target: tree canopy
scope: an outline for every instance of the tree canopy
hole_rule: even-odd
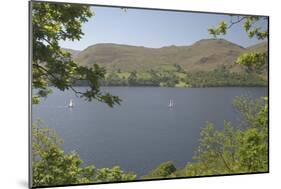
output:
[[[70,53],[65,51],[60,48],[59,41],[66,40],[79,40],[83,37],[82,24],[88,21],[88,19],[94,15],[89,6],[79,5],[77,4],[37,2],[32,2],[32,86],[35,90],[31,101],[38,104],[40,97],[46,97],[51,91],[49,85],[53,86],[63,91],[71,89],[76,95],[90,101],[94,99],[104,102],[111,107],[116,104],[119,104],[121,100],[116,96],[114,96],[106,92],[101,91],[99,83],[99,80],[104,79],[106,70],[96,64],[91,68],[79,65],[73,61]],[[89,88],[85,91],[78,91],[73,85],[78,81],[87,81]]]
[[[33,125],[32,130],[32,170],[33,186],[45,186],[56,185],[71,184],[88,183],[93,182],[94,171],[95,169],[93,166],[81,167],[82,161],[77,153],[73,152],[69,154],[65,154],[63,150],[60,147],[62,141],[54,131],[50,129],[46,128],[39,128],[39,123]]]
[[[235,125],[226,121],[224,123],[224,128],[220,130],[216,128],[214,124],[207,122],[205,126],[200,132],[199,145],[194,153],[193,161],[189,162],[182,168],[176,169],[172,162],[165,162],[161,164],[144,177],[145,179],[156,178],[184,177],[197,176],[246,173],[261,172],[267,172],[269,168],[268,165],[268,100],[266,97],[256,100],[251,99],[247,97],[236,97],[233,102],[234,107],[240,112],[242,120],[241,124]]]
[[[143,179],[155,179],[171,177],[174,172],[176,171],[176,167],[174,166],[173,162],[169,161],[162,163],[149,173],[147,174],[149,175],[144,176]]]
[[[200,136],[200,144],[194,157],[195,163],[190,163],[185,167],[187,176],[210,175],[219,174],[240,173],[263,172],[268,171],[268,105],[267,98],[263,98],[259,100],[253,100],[243,97],[235,98],[234,105],[240,112],[246,124],[245,128],[239,128],[239,126],[233,126],[228,122],[224,122],[224,129],[220,131],[215,129],[214,125],[211,123],[207,123],[206,127],[202,129]]]
[[[32,171],[33,187],[38,186],[51,186],[58,185],[81,184],[86,183],[109,182],[117,181],[136,180],[136,174],[129,172],[125,172],[118,166],[114,166],[111,168],[102,168],[98,169],[93,165],[82,167],[82,161],[79,156],[76,152],[66,153],[62,150],[60,146],[63,142],[61,138],[55,133],[55,131],[46,127],[41,127],[42,123],[38,122],[39,123],[33,124],[32,131]]]
[[[261,22],[268,22],[268,17],[262,16],[238,16],[230,15],[230,20],[229,24],[225,21],[221,21],[217,26],[208,28],[208,32],[215,38],[216,38],[221,35],[226,35],[228,30],[235,25],[242,22],[242,26],[249,38],[256,38],[259,40],[268,39],[269,34],[269,30],[268,27],[263,28],[262,26],[261,28]],[[251,53],[244,53],[239,57],[238,58],[236,62],[238,64],[243,65],[248,68],[249,71],[253,71],[260,72],[268,62],[267,63],[268,57],[268,52],[263,53],[259,52],[253,52]]]

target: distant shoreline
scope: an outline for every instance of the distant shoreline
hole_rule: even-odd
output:
[[[176,87],[160,86],[152,86],[144,85],[142,86],[138,85],[134,86],[122,85],[116,86],[118,85],[109,85],[107,86],[103,85],[99,86],[102,87],[119,87],[136,88],[146,87],[153,88],[184,88],[182,89],[187,88],[185,89],[192,88],[239,88],[243,87],[248,88],[262,88],[260,87],[267,88],[268,86],[269,85],[264,85],[248,86],[243,85],[239,86],[214,86],[198,87]],[[85,86],[81,85],[74,85],[74,87],[90,87],[85,85],[83,85]]]

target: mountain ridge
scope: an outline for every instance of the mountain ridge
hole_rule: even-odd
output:
[[[114,71],[121,70],[126,72],[137,71],[135,70],[145,71],[153,69],[165,69],[175,65],[180,65],[186,72],[203,71],[211,71],[221,67],[227,67],[230,71],[237,72],[242,72],[241,66],[234,64],[235,61],[240,54],[247,52],[254,52],[252,51],[260,52],[267,51],[267,42],[262,42],[246,48],[231,42],[224,39],[202,39],[192,44],[184,46],[178,46],[174,45],[157,48],[111,43],[101,43],[92,45],[81,51],[66,49],[68,51],[72,54],[74,60],[80,65],[91,67],[94,63],[104,67],[109,71]]]

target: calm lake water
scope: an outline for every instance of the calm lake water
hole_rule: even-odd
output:
[[[238,123],[240,118],[238,112],[232,107],[232,101],[234,97],[244,95],[256,98],[267,94],[267,88],[240,88],[236,87],[222,88],[168,88],[146,87],[109,87],[104,89],[112,94],[117,95],[123,100],[121,105],[111,108],[104,104],[97,102],[87,102],[82,99],[77,98],[72,91],[61,92],[53,88],[52,94],[38,105],[33,105],[33,121],[40,119],[49,127],[54,129],[64,141],[63,148],[66,152],[74,151],[78,152],[85,165],[93,164],[97,167],[110,167],[119,164],[124,171],[133,171],[141,176],[146,174],[162,162],[172,160],[177,167],[183,167],[187,162],[192,160],[193,153],[198,145],[198,139],[200,131],[207,121],[214,123],[217,128],[222,128],[224,120]],[[175,106],[173,109],[168,109],[169,99],[173,99]],[[73,99],[75,106],[72,108],[68,108],[69,99]],[[77,89],[83,90],[82,86]]]

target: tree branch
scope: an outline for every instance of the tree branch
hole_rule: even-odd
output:
[[[69,87],[76,95],[79,94],[83,95],[84,93],[80,91],[77,91],[74,87],[70,86]]]
[[[229,171],[232,172],[232,170],[227,163],[224,157],[223,158],[223,154],[219,153],[217,153],[221,158],[222,159],[224,164]]]
[[[39,70],[40,68],[42,72],[42,70],[46,73],[41,72],[48,77],[49,76],[51,76],[53,79],[58,80],[59,80],[56,76],[49,72],[47,69],[40,65],[35,63],[33,63],[33,66],[36,66]],[[70,88],[74,93],[75,91],[76,96],[78,94],[83,95],[84,93],[80,91],[78,91],[70,85],[67,85],[67,88]]]
[[[233,16],[231,16],[231,18],[230,25],[226,28],[229,29],[234,25],[239,23],[245,19],[248,17],[246,16],[244,16],[240,18],[240,17],[239,15],[236,21],[233,21]]]

